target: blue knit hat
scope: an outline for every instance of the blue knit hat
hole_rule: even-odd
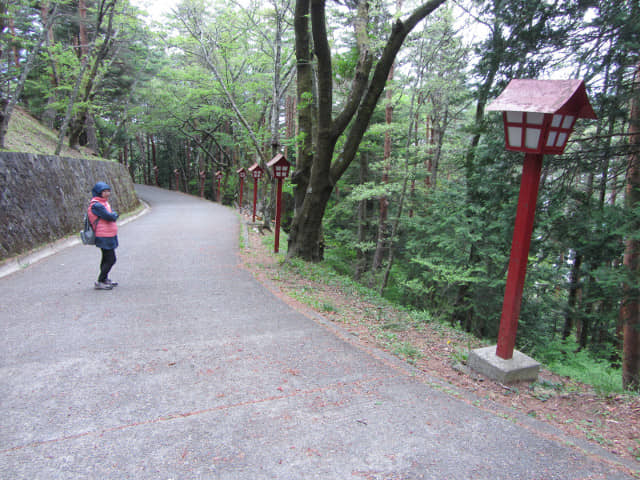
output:
[[[95,197],[99,197],[104,190],[111,190],[111,188],[107,183],[103,182],[97,182],[92,189],[92,195]]]

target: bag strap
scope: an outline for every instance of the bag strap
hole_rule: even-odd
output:
[[[97,228],[97,225],[100,219],[96,214],[96,218],[95,225],[93,224],[89,221],[94,231],[95,232]],[[94,204],[98,202],[94,201],[90,201],[88,210],[89,209],[91,209]]]

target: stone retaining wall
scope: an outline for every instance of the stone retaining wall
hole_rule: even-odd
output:
[[[111,205],[114,210],[121,214],[134,210],[139,204],[133,183],[125,167],[117,162],[60,157],[22,153],[0,152],[0,262],[6,259],[80,231],[84,214],[91,196],[91,188],[98,181],[106,181],[112,188]]]

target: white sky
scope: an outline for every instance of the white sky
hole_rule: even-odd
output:
[[[148,12],[152,19],[156,21],[161,21],[163,16],[168,13],[169,13],[172,8],[177,5],[178,1],[176,0],[131,0],[131,4]]]

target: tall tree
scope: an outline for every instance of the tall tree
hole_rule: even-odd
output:
[[[406,38],[416,25],[446,0],[432,0],[419,6],[404,20],[398,18],[394,24],[382,52],[375,52],[368,35],[369,14],[367,1],[357,2],[354,26],[358,51],[358,62],[354,73],[351,91],[341,112],[334,117],[332,56],[328,38],[325,0],[297,0],[294,18],[296,38],[296,54],[298,70],[298,100],[299,106],[313,98],[313,87],[311,75],[311,51],[316,55],[317,81],[317,110],[312,114],[311,108],[299,110],[299,129],[306,142],[315,137],[314,150],[310,151],[308,142],[301,146],[294,177],[298,199],[302,200],[295,213],[289,237],[288,257],[298,257],[311,261],[322,261],[322,220],[333,188],[356,156],[358,148],[366,131],[395,59]],[[334,156],[337,143],[346,131],[344,143],[335,161]],[[378,57],[373,69],[376,53]],[[314,128],[318,134],[314,137]]]
[[[89,46],[81,46],[82,57],[81,66],[76,78],[72,94],[69,99],[65,116],[63,120],[56,149],[56,156],[60,153],[65,135],[69,132],[69,144],[70,148],[76,148],[90,112],[90,101],[101,75],[104,71],[102,68],[105,61],[112,56],[119,30],[115,22],[119,7],[118,0],[99,0],[93,12],[93,38],[89,41]],[[80,0],[79,11],[84,11],[84,1]],[[85,21],[80,13],[80,22]]]
[[[631,227],[628,232],[624,257],[624,264],[627,270],[627,277],[625,282],[622,312],[624,342],[623,359],[623,387],[631,390],[640,391],[640,249],[640,175],[640,65],[638,63],[634,80],[634,95],[631,101],[629,136],[630,152],[627,174],[626,203],[631,223]]]
[[[384,194],[379,197],[379,214],[378,229],[376,247],[373,258],[372,270],[376,271],[381,267],[384,250],[389,247],[389,228],[387,222],[389,203],[388,195]],[[391,169],[392,139],[391,129],[393,118],[393,89],[388,85],[386,90],[385,121],[387,127],[384,134],[383,170],[382,183],[386,185],[389,181],[389,174]],[[393,80],[394,66],[392,64],[388,79],[388,84]]]
[[[246,77],[246,83],[255,82],[265,68],[272,73],[270,101],[264,109],[270,112],[267,123],[270,127],[270,142],[272,150],[279,148],[280,115],[287,86],[292,76],[290,56],[284,49],[283,42],[287,29],[286,16],[290,11],[289,0],[272,1],[272,11],[268,14],[274,19],[271,26],[256,15],[259,5],[253,5],[249,8],[238,7],[233,10],[229,7],[211,6],[207,12],[205,3],[190,1],[183,1],[176,10],[176,18],[180,21],[181,27],[191,36],[192,46],[184,45],[185,52],[198,58],[199,62],[212,73],[224,98],[237,120],[247,133],[255,150],[256,155],[264,165],[269,159],[263,149],[263,142],[259,131],[264,122],[249,118],[248,114],[254,105],[245,101],[246,90],[239,88],[235,83],[246,74],[246,67],[250,59],[256,61],[251,67],[253,78]],[[253,24],[252,33],[255,37],[255,47],[242,44],[242,40],[246,40],[246,22]],[[266,68],[261,64],[267,57],[270,63]],[[220,24],[220,20],[227,18],[224,28]]]

